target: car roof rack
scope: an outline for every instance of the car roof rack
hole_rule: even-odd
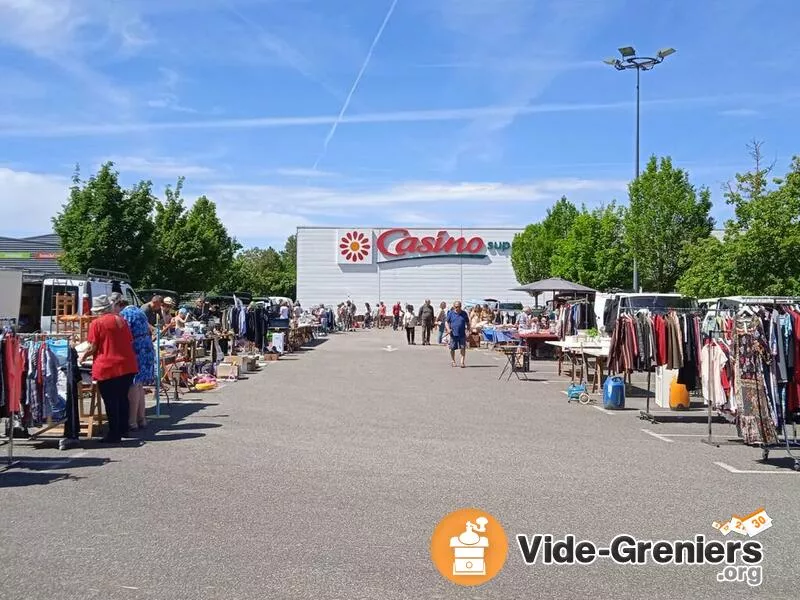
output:
[[[127,282],[131,282],[130,276],[124,272],[105,269],[89,268],[86,275],[87,279],[94,279],[115,280]]]

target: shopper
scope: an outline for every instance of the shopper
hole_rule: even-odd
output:
[[[364,328],[369,330],[372,326],[373,317],[372,314],[372,309],[370,303],[366,302],[365,307]]]
[[[386,312],[387,310],[384,302],[381,301],[379,304],[378,315],[378,327],[382,329],[386,326],[385,320],[386,316]]]
[[[287,320],[291,317],[289,315],[290,313],[288,304],[286,301],[282,301],[279,310],[279,319],[283,320]]]
[[[158,322],[163,326],[162,312],[163,306],[163,297],[159,295],[154,295],[149,302],[142,305],[141,309],[144,313],[151,328],[151,333],[153,333]]]
[[[402,310],[401,306],[401,302],[398,300],[392,309],[393,321],[393,330],[397,330],[400,326],[401,316]]]
[[[440,346],[443,342],[445,330],[445,323],[447,315],[447,307],[446,302],[442,301],[439,307],[439,312],[437,316],[436,321],[438,325],[438,343]]]
[[[469,325],[469,317],[466,312],[462,310],[460,300],[454,301],[452,309],[448,312],[445,323],[447,332],[450,337],[450,351],[452,367],[456,367],[456,359],[455,354],[456,350],[460,350],[460,354],[461,360],[460,364],[461,368],[465,368],[465,363],[467,336]]]
[[[145,428],[147,424],[145,410],[145,396],[144,385],[154,385],[155,363],[155,355],[154,346],[150,337],[147,319],[143,311],[136,307],[130,306],[117,294],[112,294],[111,301],[122,308],[119,315],[128,323],[133,339],[133,347],[139,368],[128,393],[129,406],[128,423],[129,430],[133,431]]]
[[[426,299],[420,308],[418,317],[422,327],[422,345],[430,345],[430,339],[435,317],[434,307],[432,305],[430,299]]]
[[[168,296],[163,299],[162,308],[162,312],[161,319],[162,323],[169,323],[172,319],[175,314],[175,310],[176,306],[174,299]]]
[[[88,335],[89,348],[82,354],[81,363],[93,355],[92,376],[97,383],[99,391],[105,405],[108,422],[108,432],[101,442],[106,443],[118,443],[127,435],[129,402],[128,393],[135,375],[139,369],[133,346],[133,336],[125,320],[116,313],[114,306],[106,294],[94,298],[91,312],[99,317],[90,324]]]
[[[413,306],[409,304],[406,306],[406,310],[403,316],[403,325],[406,331],[407,343],[410,345],[415,345],[415,336],[416,318]]]
[[[518,330],[522,331],[526,331],[532,329],[535,318],[532,313],[532,310],[530,306],[525,306],[522,313],[519,316],[516,321],[516,325]]]

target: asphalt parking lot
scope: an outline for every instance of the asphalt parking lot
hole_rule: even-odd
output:
[[[441,347],[407,346],[400,332],[374,330],[334,335],[213,392],[192,395],[166,408],[171,418],[155,422],[143,438],[112,449],[95,445],[64,452],[29,445],[16,447],[20,463],[0,474],[0,506],[6,522],[0,533],[0,598],[251,599],[276,598],[735,598],[762,594],[777,599],[796,598],[800,478],[783,452],[774,452],[765,465],[758,449],[734,445],[710,446],[700,442],[708,427],[702,419],[677,421],[668,413],[656,425],[639,419],[643,398],[629,397],[625,412],[566,402],[567,379],[556,376],[553,362],[536,362],[529,381],[497,379],[505,359],[487,350],[469,350],[467,369],[451,368],[448,353]],[[624,566],[605,560],[586,566],[527,566],[515,544],[516,534],[568,534],[605,544],[621,532],[651,540],[690,540],[697,534],[723,539],[711,524],[764,507],[775,524],[757,538],[764,544],[763,583],[757,590],[741,582],[718,582],[716,566]],[[494,579],[479,587],[462,588],[440,577],[429,557],[429,544],[434,527],[448,512],[477,506],[500,520],[510,543],[505,567]],[[729,425],[716,424],[720,442],[736,433]]]

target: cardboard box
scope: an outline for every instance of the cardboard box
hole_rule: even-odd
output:
[[[267,353],[262,356],[263,361],[267,362],[270,361],[277,361],[279,357],[277,356],[279,355],[271,353]]]
[[[240,373],[247,373],[250,369],[249,368],[250,364],[249,357],[241,355],[235,356],[226,356],[223,360],[223,364],[234,365],[238,367]]]
[[[217,379],[238,379],[240,374],[238,365],[223,362],[218,365],[217,370]]]

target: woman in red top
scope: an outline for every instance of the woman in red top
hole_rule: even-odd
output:
[[[83,354],[82,361],[93,355],[92,376],[97,383],[98,388],[105,405],[110,430],[100,442],[107,443],[119,443],[128,433],[128,393],[139,367],[133,347],[133,338],[127,322],[117,314],[120,309],[118,294],[112,294],[112,298],[102,295],[94,299],[91,313],[102,316],[91,323],[88,334],[89,349]]]

